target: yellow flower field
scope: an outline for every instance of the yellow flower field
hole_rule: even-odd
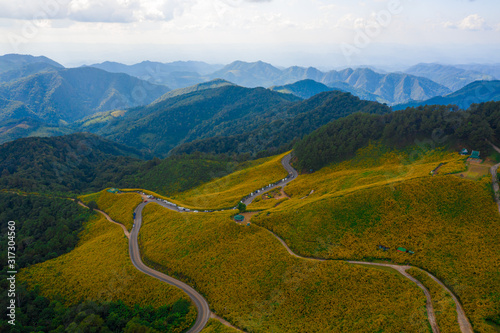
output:
[[[181,298],[190,299],[180,290],[137,271],[130,261],[128,255],[128,241],[124,236],[121,228],[109,222],[100,215],[87,222],[78,246],[71,252],[54,259],[24,269],[19,273],[18,278],[32,288],[39,284],[42,295],[51,298],[61,296],[67,305],[73,305],[82,300],[109,301],[121,300],[130,307],[136,304],[142,306],[150,305],[157,308],[163,305],[169,305]],[[194,320],[196,315],[189,315]],[[196,312],[194,306],[192,311]]]
[[[133,210],[143,201],[140,195],[136,193],[122,193],[118,194],[110,193],[105,190],[100,192],[80,197],[83,202],[87,203],[91,201],[95,201],[100,209],[104,211],[115,221],[124,224],[127,229],[131,230],[134,222],[133,217]]]
[[[141,230],[140,239],[143,256],[158,269],[185,280],[206,296],[211,308],[218,314],[237,326],[252,332],[391,332],[428,332],[428,324],[425,314],[425,297],[415,284],[398,274],[334,261],[323,262],[303,260],[290,256],[279,242],[267,230],[254,226],[241,226],[230,220],[231,212],[223,212],[204,214],[183,214],[171,211],[157,205],[148,205],[144,210],[144,224]]]

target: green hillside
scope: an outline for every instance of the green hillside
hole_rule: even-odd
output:
[[[251,128],[245,127],[244,133],[237,132],[231,135],[225,136],[220,135],[183,144],[173,150],[172,154],[187,154],[197,151],[216,154],[237,152],[255,155],[256,153],[266,151],[270,154],[283,152],[290,149],[294,141],[335,119],[347,116],[356,112],[363,112],[373,114],[382,114],[389,113],[390,109],[386,106],[375,102],[364,101],[350,94],[337,91],[319,93],[309,99],[295,103],[279,110],[276,117],[268,122],[257,123],[259,127],[252,131]]]
[[[115,141],[134,147],[151,151],[160,156],[165,156],[169,151],[180,143],[218,135],[240,133],[244,131],[250,131],[275,118],[279,109],[297,101],[297,97],[277,93],[261,88],[251,89],[235,86],[225,86],[220,88],[197,91],[168,99],[162,102],[143,107],[128,110],[123,117],[116,118],[104,124],[88,122],[81,124],[86,131],[95,132]]]

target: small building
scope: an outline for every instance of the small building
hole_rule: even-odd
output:
[[[243,217],[245,216],[240,215],[236,215],[235,217],[234,215],[234,220],[237,222],[243,222],[245,218]]]
[[[405,253],[408,251],[406,249],[402,247],[399,247],[398,246],[397,251]]]
[[[473,150],[470,156],[471,159],[480,159],[480,153],[479,151],[475,151]]]
[[[468,149],[464,148],[463,148],[460,153],[462,155],[468,155],[469,153]]]

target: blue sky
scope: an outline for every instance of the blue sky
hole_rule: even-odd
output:
[[[500,63],[500,2],[496,0],[368,0],[362,1],[290,0],[64,0],[0,0],[0,53],[27,53],[48,56],[67,65],[75,65],[111,60],[134,64],[145,59],[165,62],[179,60],[201,60],[213,63],[227,63],[237,59],[247,61],[264,60],[279,66],[306,65],[330,68],[365,64],[386,67],[404,67],[420,62],[467,63],[473,62]]]

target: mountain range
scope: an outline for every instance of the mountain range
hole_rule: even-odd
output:
[[[65,123],[72,122],[98,112],[110,110],[122,109],[150,103],[168,91],[167,87],[150,83],[125,74],[111,73],[94,68],[73,68],[71,69],[59,69],[35,74],[20,78],[0,85],[0,97],[7,108],[0,108],[0,121],[16,118],[30,117],[45,121],[50,124]]]
[[[412,102],[399,105],[393,106],[393,110],[400,110],[409,107],[414,107],[426,105],[456,105],[462,109],[467,109],[473,104],[477,104],[490,101],[500,101],[500,80],[495,80],[493,81],[476,81],[451,94],[435,97],[425,101],[417,102]]]

